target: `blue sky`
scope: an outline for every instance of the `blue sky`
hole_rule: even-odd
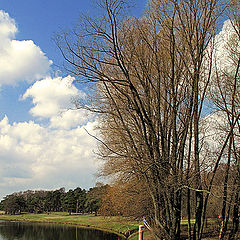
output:
[[[16,21],[19,31],[17,35],[17,39],[22,40],[30,39],[34,41],[36,45],[40,46],[43,52],[45,52],[49,59],[54,59],[55,64],[61,63],[61,56],[55,45],[51,40],[55,32],[73,27],[77,22],[81,13],[94,15],[99,14],[93,0],[24,0],[19,1],[13,0],[1,0],[0,3],[1,9],[9,13],[10,16]],[[135,7],[130,10],[133,15],[138,16],[142,14],[146,1],[147,0],[130,0]]]
[[[96,120],[94,115],[83,110],[66,111],[73,106],[71,100],[77,97],[84,98],[85,94],[82,90],[72,84],[74,78],[66,73],[60,71],[58,66],[62,66],[63,59],[52,38],[56,32],[74,27],[78,20],[81,13],[95,15],[99,13],[94,5],[94,1],[76,0],[0,0],[0,165],[0,199],[7,194],[17,191],[23,191],[29,189],[54,189],[62,187],[71,188],[77,187],[88,188],[94,186],[96,179],[95,175],[99,165],[94,153],[97,147],[95,141],[87,135],[85,129],[91,132],[95,132]],[[145,0],[135,0],[135,7],[130,11],[136,16],[141,16],[145,4]]]
[[[0,9],[8,13],[11,18],[14,19],[18,30],[15,36],[15,39],[20,40],[32,40],[36,46],[39,46],[49,60],[53,61],[51,68],[51,74],[55,74],[61,67],[64,60],[63,59],[53,40],[54,34],[73,27],[77,23],[81,13],[94,15],[99,14],[93,0],[88,1],[82,0],[23,0],[19,1],[13,0],[1,0],[0,3],[1,8]],[[29,104],[31,104],[31,100],[27,99],[24,101],[19,101],[19,92],[22,92],[28,88],[29,84],[23,81],[18,82],[17,86],[11,87],[13,86],[5,85],[1,86],[2,93],[0,97],[0,118],[7,114],[8,118],[11,123],[17,120],[24,121],[34,118],[28,112]],[[146,0],[133,0],[132,3],[135,7],[131,9],[131,13],[136,16],[139,16],[143,13]]]

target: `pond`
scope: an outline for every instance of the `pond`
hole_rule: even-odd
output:
[[[115,234],[97,230],[79,228],[74,226],[70,226],[53,224],[44,224],[36,223],[22,222],[18,222],[0,221],[0,240],[124,240]]]

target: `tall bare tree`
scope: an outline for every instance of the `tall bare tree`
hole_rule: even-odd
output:
[[[239,97],[240,90],[239,79],[240,57],[240,47],[239,42],[240,40],[239,1],[232,1],[228,7],[229,19],[229,25],[232,30],[230,32],[230,36],[224,47],[226,64],[219,66],[216,63],[216,72],[213,83],[212,91],[211,91],[214,104],[218,110],[225,116],[224,124],[225,130],[229,131],[229,137],[227,145],[226,168],[224,179],[223,199],[222,206],[221,227],[219,237],[219,239],[224,239],[229,221],[231,210],[233,211],[233,224],[232,231],[228,239],[235,239],[239,224],[239,193],[240,189],[239,174],[240,169],[239,160],[239,129],[240,123],[239,119],[240,95]]]
[[[180,228],[182,204],[182,196],[187,188],[188,199],[189,239],[201,239],[204,228],[208,198],[211,190],[216,170],[222,157],[222,153],[231,137],[231,133],[227,134],[226,140],[222,150],[216,159],[211,181],[208,186],[203,189],[200,132],[200,123],[207,92],[212,76],[214,38],[218,19],[223,12],[223,3],[216,0],[168,0],[149,0],[146,12],[141,18],[130,18],[125,16],[126,4],[121,0],[103,0],[98,4],[104,11],[103,15],[96,20],[86,16],[80,27],[69,34],[62,34],[58,39],[59,46],[66,60],[71,66],[70,70],[80,82],[88,82],[96,92],[92,104],[80,105],[99,113],[99,128],[101,133],[99,154],[105,161],[101,174],[123,181],[135,179],[143,183],[151,197],[153,208],[153,216],[151,220],[152,229],[156,239],[180,239]],[[195,213],[190,212],[191,207],[190,196],[194,194],[195,198]],[[196,217],[193,229],[190,221],[192,217]],[[230,133],[236,123],[233,118]]]

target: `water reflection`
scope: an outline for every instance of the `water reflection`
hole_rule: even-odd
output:
[[[10,222],[0,221],[0,240],[46,240],[92,240],[92,239],[97,240],[121,240],[123,239],[114,234],[108,233],[101,231],[89,229],[83,229],[75,227],[71,227],[62,225],[48,224],[22,223],[24,222]]]

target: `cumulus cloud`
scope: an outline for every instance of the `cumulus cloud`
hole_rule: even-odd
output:
[[[3,12],[5,11],[0,10],[0,41],[4,43],[6,40],[6,42],[13,38],[14,37],[16,32],[17,32],[17,28],[14,19],[10,18],[8,13]]]
[[[25,93],[21,99],[32,98],[34,106],[30,111],[33,116],[50,119],[50,126],[54,128],[60,128],[69,129],[86,123],[93,118],[93,114],[92,114],[85,110],[76,110],[74,104],[74,100],[81,98],[85,98],[86,94],[78,89],[73,85],[74,77],[68,76],[64,78],[61,77],[53,78],[48,77],[40,81],[35,82]]]
[[[31,189],[54,189],[62,187],[73,188],[78,186],[86,188],[94,186],[94,178],[98,164],[95,159],[96,141],[88,135],[85,129],[94,134],[97,121],[92,114],[84,110],[74,109],[74,100],[86,97],[85,93],[76,88],[73,83],[74,79],[72,76],[50,78],[49,73],[50,67],[52,62],[48,59],[38,46],[36,46],[32,40],[20,41],[16,40],[15,36],[18,30],[15,21],[5,12],[0,10],[0,85],[16,85],[19,81],[24,81],[32,84],[19,99],[24,100],[28,98],[32,100],[33,105],[30,110],[30,114],[38,118],[34,121],[22,122],[16,122],[10,123],[7,116],[0,120],[0,198],[15,191]],[[38,123],[39,118],[46,120],[44,126]]]
[[[97,168],[97,163],[95,159],[94,150],[96,147],[96,141],[86,133],[85,129],[93,133],[97,122],[88,122],[86,125],[69,130],[61,129],[51,129],[47,127],[43,127],[31,121],[27,122],[17,123],[10,124],[6,115],[0,122],[0,160],[1,166],[0,183],[1,194],[7,193],[11,193],[11,191],[41,188],[50,189],[61,187],[71,188],[78,186],[91,187],[94,183],[94,174]]]
[[[35,80],[38,80],[44,77],[48,74],[50,67],[52,63],[45,55],[38,46],[36,46],[32,40],[19,41],[14,39],[17,32],[16,22],[9,16],[9,14],[1,10],[0,11],[0,85],[15,85],[20,81],[24,81],[31,82]]]
[[[94,117],[94,115],[88,111],[83,109],[78,109],[74,110],[67,110],[58,115],[51,117],[50,122],[50,127],[55,128],[57,128],[70,129],[79,125],[81,125],[85,124],[89,121],[91,121]]]
[[[217,68],[222,70],[231,71],[233,66],[233,62],[234,60],[232,57],[232,51],[238,51],[239,54],[240,49],[239,42],[239,38],[232,24],[233,24],[230,20],[226,20],[223,25],[222,30],[216,35],[215,40],[215,53],[214,58],[215,56],[216,66]]]

